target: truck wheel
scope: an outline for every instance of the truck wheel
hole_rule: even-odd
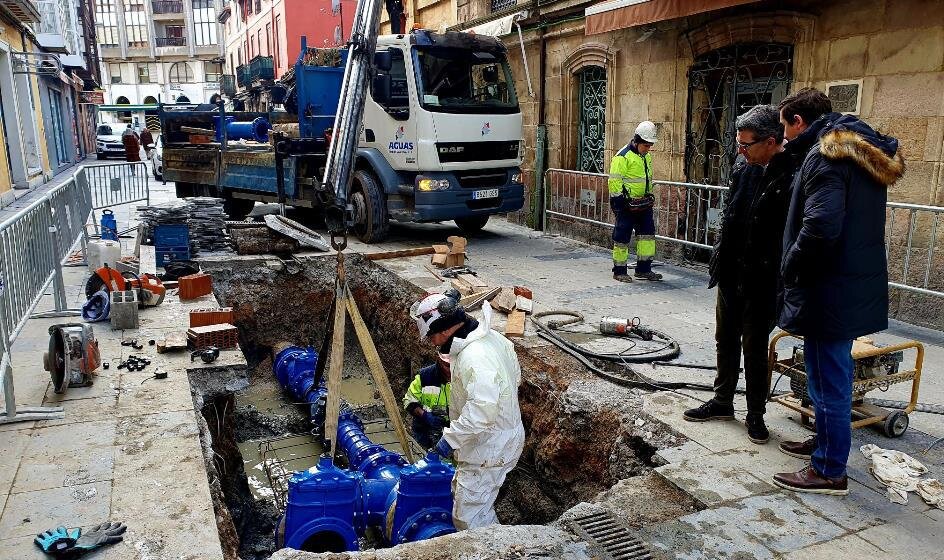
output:
[[[238,198],[234,198],[230,196],[225,196],[223,204],[223,210],[231,220],[240,221],[245,219],[253,209],[255,202],[256,201]]]
[[[354,173],[351,201],[353,207],[354,229],[355,233],[362,242],[369,243],[379,242],[385,239],[389,231],[388,215],[385,194],[378,181],[369,171],[359,170]]]
[[[475,216],[455,219],[455,223],[463,233],[470,234],[476,233],[483,229],[489,218],[488,214],[483,216]]]

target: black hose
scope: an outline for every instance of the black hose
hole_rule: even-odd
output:
[[[672,360],[680,355],[680,347],[678,342],[668,335],[659,331],[650,329],[652,336],[664,342],[663,346],[657,349],[628,353],[604,354],[591,351],[579,345],[567,342],[577,351],[584,356],[605,361],[629,363],[645,363]],[[584,320],[583,316],[578,312],[563,310],[550,310],[532,314],[532,321],[539,329],[545,332],[552,332],[562,326],[579,323]],[[546,324],[539,320],[540,318],[553,315],[565,315],[573,318],[562,321],[553,321]]]

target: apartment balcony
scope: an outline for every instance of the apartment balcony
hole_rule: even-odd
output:
[[[40,21],[33,26],[37,42],[44,51],[69,55],[78,54],[74,21],[72,20],[68,7],[62,0],[40,0],[35,2],[40,14]]]
[[[23,24],[39,22],[41,18],[38,8],[33,0],[0,0],[0,5],[7,9],[12,15],[15,20]]]
[[[228,97],[234,97],[236,94],[236,77],[233,75],[221,75],[219,81],[219,86],[222,93]]]
[[[187,39],[184,37],[156,37],[155,40],[155,44],[157,48],[166,47],[187,47]]]
[[[152,0],[151,4],[154,21],[184,20],[184,8],[182,0]]]
[[[237,84],[241,87],[248,87],[251,83],[250,70],[248,65],[241,65],[236,67],[236,78]]]
[[[250,80],[253,82],[259,80],[274,80],[274,70],[273,57],[269,56],[256,56],[250,61],[249,68]]]

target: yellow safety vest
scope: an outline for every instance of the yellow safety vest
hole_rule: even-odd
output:
[[[641,156],[630,149],[631,145],[627,144],[613,157],[610,168],[608,183],[609,192],[611,197],[627,194],[629,198],[641,198],[652,192],[652,164],[651,153]]]

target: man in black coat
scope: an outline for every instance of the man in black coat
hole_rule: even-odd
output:
[[[830,100],[820,91],[807,87],[783,100],[779,106],[787,140],[809,151],[795,177],[785,233],[781,274],[783,283],[782,304],[778,324],[786,331],[804,337],[804,363],[807,376],[807,390],[815,411],[816,436],[804,442],[783,442],[780,447],[785,454],[810,459],[811,465],[795,473],[775,474],[774,483],[787,490],[838,495],[848,494],[846,464],[851,444],[851,418],[853,367],[851,352],[853,338],[887,329],[887,266],[884,242],[887,189],[904,174],[904,162],[898,151],[898,140],[879,133],[854,116],[832,113]]]
[[[715,396],[702,406],[686,411],[683,418],[689,421],[727,420],[734,419],[734,399],[743,347],[747,405],[746,426],[749,440],[758,444],[766,443],[770,437],[763,418],[768,394],[768,338],[776,322],[777,297],[783,233],[794,173],[806,155],[791,144],[783,145],[783,131],[777,108],[770,105],[757,105],[739,117],[736,122],[738,151],[746,161],[733,172],[730,193],[725,205],[720,237],[711,258],[709,287],[718,286],[716,313],[717,375],[714,385]]]

